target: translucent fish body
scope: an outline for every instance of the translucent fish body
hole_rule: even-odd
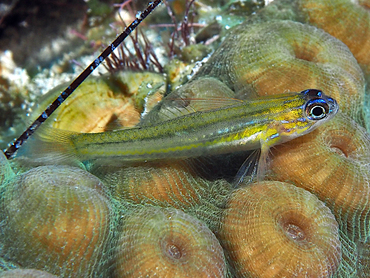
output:
[[[327,96],[319,90],[311,89],[296,93],[290,93],[244,101],[240,100],[226,100],[228,106],[210,110],[195,111],[157,123],[148,123],[136,128],[98,133],[51,132],[39,135],[42,140],[52,143],[51,147],[75,156],[81,161],[109,165],[126,164],[130,162],[141,162],[165,159],[187,158],[249,150],[261,148],[263,152],[275,145],[305,134],[314,128],[330,119],[338,111],[338,106],[335,100]],[[208,103],[212,107],[212,98]]]

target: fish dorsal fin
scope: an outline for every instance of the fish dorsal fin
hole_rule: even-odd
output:
[[[165,97],[155,108],[142,119],[142,125],[152,124],[190,114],[199,111],[207,111],[217,109],[228,106],[236,105],[244,102],[243,101],[235,98],[234,92],[219,80],[211,77],[204,77],[185,84]]]
[[[225,107],[239,105],[245,102],[241,100],[232,98],[220,97],[214,97],[210,98],[167,98],[163,100],[158,106],[142,119],[141,124],[142,125],[154,124],[160,122],[169,120],[186,115],[197,112],[203,112],[218,109]]]
[[[188,99],[189,103],[190,101],[190,106],[196,111],[208,111],[222,108],[232,106],[239,105],[244,103],[242,100],[233,98],[223,97],[210,97],[208,98],[196,98]]]

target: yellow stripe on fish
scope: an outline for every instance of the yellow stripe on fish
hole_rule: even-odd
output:
[[[140,162],[164,159],[175,159],[227,153],[262,148],[262,157],[266,157],[268,149],[273,146],[300,136],[309,132],[314,128],[332,118],[338,110],[337,102],[319,90],[309,89],[298,93],[289,93],[250,100],[235,100],[235,105],[228,106],[206,111],[198,111],[157,123],[143,125],[135,128],[99,133],[79,133],[56,131],[38,135],[43,140],[50,143],[55,143],[55,148],[76,157],[82,162],[103,165],[124,165],[131,162]],[[38,149],[43,149],[41,144]],[[62,147],[57,147],[58,143]]]

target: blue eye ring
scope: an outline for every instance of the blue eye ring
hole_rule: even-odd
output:
[[[314,89],[308,89],[301,92],[302,93],[306,95],[310,98],[317,98],[317,97],[321,98],[323,94],[324,93],[320,90]]]
[[[329,106],[325,100],[321,99],[312,99],[314,100],[309,100],[306,104],[305,108],[305,112],[307,116],[310,120],[320,120],[326,117],[329,112]]]

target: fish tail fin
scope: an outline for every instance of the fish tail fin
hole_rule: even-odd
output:
[[[71,139],[72,135],[79,133],[75,132],[58,129],[48,126],[41,126],[18,151],[15,158],[23,164],[24,163],[34,166],[35,165],[56,164],[60,164],[81,165]]]

